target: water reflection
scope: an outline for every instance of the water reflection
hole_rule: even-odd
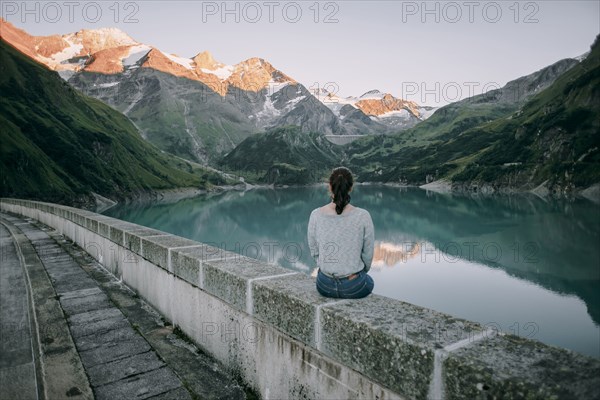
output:
[[[416,257],[421,253],[422,243],[418,242],[407,242],[400,244],[396,244],[388,242],[376,242],[374,248],[374,254],[372,268],[375,269],[380,269],[384,267],[393,267],[401,262],[405,262],[410,258]]]
[[[517,196],[494,198],[470,198],[430,193],[417,189],[404,189],[376,186],[358,186],[353,192],[352,203],[370,211],[375,225],[376,248],[372,275],[376,283],[375,292],[484,323],[499,323],[504,331],[523,334],[523,327],[531,321],[540,328],[533,337],[599,357],[600,329],[600,223],[599,206],[587,201],[544,201],[534,196]],[[201,241],[308,273],[313,271],[314,263],[309,254],[306,241],[308,216],[312,210],[329,200],[324,186],[312,188],[267,189],[227,193],[184,200],[173,204],[129,205],[109,210],[107,214]]]

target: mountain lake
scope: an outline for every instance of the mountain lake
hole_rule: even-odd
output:
[[[600,205],[585,199],[565,200],[543,199],[531,194],[487,197],[472,197],[435,193],[416,188],[402,188],[378,185],[355,185],[350,203],[370,211],[375,226],[375,254],[370,274],[375,282],[374,293],[436,310],[486,325],[493,329],[538,340],[598,358],[600,353]],[[275,189],[261,188],[245,191],[229,191],[204,195],[171,203],[138,203],[118,205],[104,212],[108,215],[209,244],[315,276],[316,268],[308,249],[306,234],[310,212],[329,201],[325,184],[316,186]]]

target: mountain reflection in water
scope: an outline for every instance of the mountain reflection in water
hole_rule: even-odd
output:
[[[520,334],[600,357],[600,206],[587,200],[544,200],[532,195],[473,198],[427,192],[421,189],[358,185],[352,193],[352,204],[368,210],[374,221],[376,246],[372,271],[377,293],[484,323],[497,323],[503,331]],[[315,266],[307,247],[306,232],[309,213],[329,200],[325,186],[281,189],[260,189],[243,192],[227,192],[183,200],[170,204],[129,204],[108,210],[106,214],[203,242],[310,274],[314,271]],[[538,331],[522,329],[529,323],[534,323]]]

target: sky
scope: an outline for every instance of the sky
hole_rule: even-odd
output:
[[[422,104],[439,106],[502,86],[509,81],[538,70],[563,58],[580,56],[587,51],[600,31],[600,0],[578,1],[353,1],[149,1],[83,1],[27,2],[2,0],[2,17],[33,35],[63,34],[83,29],[118,27],[138,41],[184,57],[191,57],[208,49],[219,62],[234,64],[251,57],[261,57],[308,88],[324,88],[341,96],[357,96],[374,89]]]

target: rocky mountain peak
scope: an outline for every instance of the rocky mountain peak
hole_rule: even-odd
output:
[[[212,54],[208,51],[203,51],[195,56],[192,60],[193,60],[197,68],[202,68],[210,70],[213,70],[223,66],[224,65],[214,60]]]

